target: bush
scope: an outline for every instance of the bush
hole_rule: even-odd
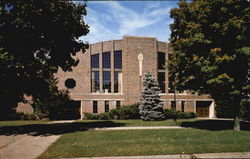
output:
[[[99,114],[91,113],[84,113],[85,119],[96,120],[100,119],[99,118]]]
[[[193,112],[180,112],[177,114],[177,118],[180,119],[188,119],[195,118],[198,116]]]
[[[117,118],[120,119],[140,119],[139,109],[139,105],[138,103],[136,104],[125,106],[123,106],[116,110],[118,110]]]
[[[182,112],[178,111],[176,112],[177,114],[177,119],[186,119],[195,118],[198,116],[193,112]],[[166,119],[173,119],[174,115],[174,110],[172,109],[166,109],[165,111],[165,115]]]
[[[123,106],[117,109],[113,109],[109,111],[111,112],[105,113],[96,114],[92,113],[84,113],[85,117],[85,119],[96,120],[100,120],[121,119],[140,119],[139,110],[139,104],[131,104],[133,105]]]
[[[25,114],[21,112],[14,112],[16,113],[12,113],[9,117],[10,117],[9,120],[37,120],[40,118],[35,114]]]

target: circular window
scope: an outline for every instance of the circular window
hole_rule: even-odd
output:
[[[76,85],[76,81],[74,79],[70,78],[68,78],[65,82],[65,86],[70,89],[74,88]]]

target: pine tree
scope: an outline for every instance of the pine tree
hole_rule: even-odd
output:
[[[144,83],[143,81],[144,88],[142,92],[141,93],[141,100],[139,108],[140,110],[140,114],[142,119],[148,121],[158,120],[162,120],[165,118],[164,113],[163,104],[160,100],[160,95],[159,97],[160,89],[158,83],[156,82],[150,73],[146,73],[144,79]]]

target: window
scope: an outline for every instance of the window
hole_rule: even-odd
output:
[[[116,109],[117,109],[121,107],[121,101],[116,101]]]
[[[93,54],[95,55],[91,55],[91,68],[99,68],[99,54]]]
[[[160,89],[162,93],[165,93],[165,72],[158,72],[158,81]]]
[[[97,101],[93,101],[93,113],[98,113],[98,102]]]
[[[109,101],[105,101],[105,112],[109,112]]]
[[[92,72],[91,79],[91,92],[99,93],[98,92],[100,91],[99,76],[99,71],[92,71],[91,74]]]
[[[175,108],[175,101],[171,101],[171,108]]]
[[[70,78],[68,78],[65,82],[65,86],[70,89],[73,89],[76,85],[76,81],[74,79]]]
[[[122,77],[122,72],[116,71],[114,73],[114,92],[117,93],[121,93],[121,89]]]
[[[102,54],[103,64],[103,68],[110,68],[110,64],[111,66],[110,62],[111,64],[110,59],[110,52],[106,52]]]
[[[158,52],[158,69],[166,69],[164,68],[165,64],[165,53],[163,52]]]
[[[174,84],[173,86],[174,78],[171,76],[169,76],[169,86],[168,90],[169,88],[168,93],[174,93],[175,91]]]
[[[184,109],[185,105],[185,101],[181,101],[181,112],[182,112],[186,111]]]
[[[109,92],[110,94],[111,90],[111,78],[110,71],[103,71],[103,89],[105,93],[108,93]]]
[[[120,50],[118,51],[114,51],[114,67],[117,69],[122,69],[122,51]]]

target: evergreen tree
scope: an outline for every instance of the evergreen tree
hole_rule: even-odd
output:
[[[147,121],[158,120],[162,120],[165,118],[164,113],[163,104],[160,100],[160,95],[159,97],[160,89],[158,83],[155,81],[150,73],[146,73],[145,75],[144,82],[143,81],[144,88],[142,92],[141,93],[141,100],[139,108],[140,110],[140,114],[142,119]]]

